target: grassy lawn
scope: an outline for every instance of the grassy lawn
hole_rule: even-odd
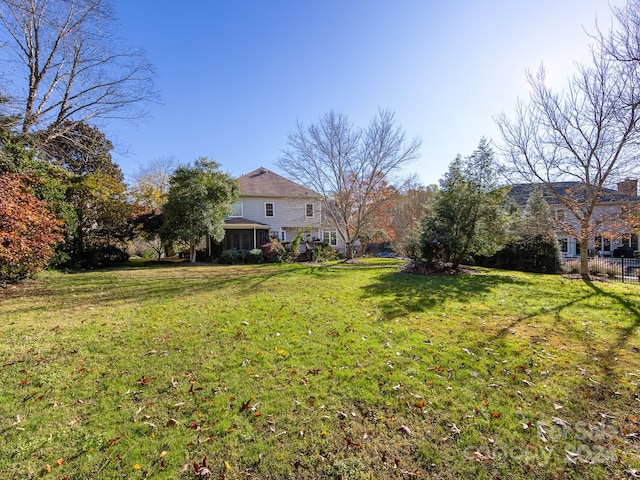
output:
[[[226,266],[153,266],[71,274],[47,273],[23,288],[0,291],[0,477],[4,479],[201,478],[211,471],[211,478],[373,479],[396,478],[632,478],[640,468],[640,287],[489,270],[461,276],[420,277],[396,272],[391,261],[377,260],[375,264],[314,267],[298,265]]]

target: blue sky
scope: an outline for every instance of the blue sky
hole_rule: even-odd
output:
[[[179,4],[168,0],[116,0],[116,15],[120,23],[119,35],[131,46],[143,48],[157,71],[159,102],[148,107],[150,117],[135,123],[110,123],[104,130],[118,147],[114,157],[129,178],[151,160],[171,157],[183,164],[205,155],[221,163],[223,170],[237,176],[262,166],[278,171],[275,164],[297,122],[312,123],[331,110],[347,114],[354,124],[364,127],[380,108],[391,110],[408,136],[422,138],[421,158],[406,167],[406,173],[417,173],[424,184],[437,183],[457,154],[470,155],[482,136],[500,141],[493,117],[502,112],[511,112],[518,97],[526,97],[525,69],[536,69],[544,61],[551,82],[559,87],[573,70],[573,61],[588,58],[590,40],[584,30],[592,31],[596,16],[601,26],[610,24],[609,2],[602,0],[243,0],[236,1],[190,0]]]

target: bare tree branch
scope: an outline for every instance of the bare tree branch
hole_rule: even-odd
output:
[[[559,92],[553,91],[546,83],[543,68],[527,77],[531,90],[529,102],[518,102],[514,117],[510,118],[503,114],[495,119],[503,137],[502,153],[513,180],[531,183],[542,183],[553,196],[573,214],[580,226],[576,236],[580,241],[582,251],[587,252],[589,238],[596,232],[602,222],[594,217],[594,210],[606,185],[638,173],[640,152],[640,56],[635,56],[640,50],[640,0],[631,0],[625,9],[612,9],[618,21],[618,30],[593,36],[599,43],[592,48],[591,63],[578,66],[577,71],[569,80],[566,88]],[[564,181],[577,182],[576,191],[559,191],[554,184]],[[583,274],[587,271],[586,255],[584,255]]]
[[[8,47],[1,50],[2,60],[11,63],[25,82],[22,88],[11,94],[18,102],[17,114],[22,118],[21,129],[23,134],[39,133],[38,138],[43,143],[63,133],[71,124],[109,118],[135,119],[145,114],[140,108],[146,102],[154,99],[154,73],[143,52],[124,48],[112,32],[114,21],[110,0],[0,0],[0,21],[3,27],[0,38]]]
[[[322,195],[324,199],[323,215],[329,219],[329,227],[335,229],[347,247],[347,258],[352,258],[354,244],[370,224],[375,213],[385,202],[385,196],[377,194],[389,186],[389,182],[394,180],[394,176],[403,165],[417,158],[420,142],[417,138],[408,142],[404,133],[395,123],[394,115],[390,112],[381,110],[365,130],[354,128],[346,116],[332,111],[324,115],[318,123],[305,128],[302,124],[298,124],[295,131],[289,135],[288,146],[278,164],[291,178]]]

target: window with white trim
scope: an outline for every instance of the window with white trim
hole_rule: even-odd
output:
[[[329,245],[333,246],[337,246],[337,232],[333,231],[324,231],[323,234],[323,241],[329,243]]]
[[[314,206],[312,203],[308,203],[305,205],[306,217],[314,217]]]
[[[266,202],[265,205],[265,217],[274,217],[274,203],[270,202]]]
[[[229,215],[232,217],[242,217],[243,215],[243,202],[235,202],[232,206],[232,213]]]
[[[611,238],[607,236],[601,235],[603,236],[596,236],[595,241],[595,243],[596,251],[601,252],[611,252]]]

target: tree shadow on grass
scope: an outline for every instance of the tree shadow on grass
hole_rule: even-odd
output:
[[[225,288],[236,285],[239,292],[247,293],[253,291],[276,277],[289,274],[295,274],[295,270],[289,268],[270,265],[252,265],[251,271],[247,271],[246,266],[223,266],[217,265],[193,266],[167,264],[161,265],[126,267],[65,274],[53,283],[34,281],[17,288],[0,300],[3,303],[17,297],[42,299],[37,306],[33,303],[4,305],[4,312],[8,315],[28,312],[34,315],[42,311],[50,311],[57,308],[82,307],[120,303],[142,303],[161,300],[170,301],[181,298],[214,292],[223,292]]]
[[[616,351],[627,346],[631,337],[636,329],[640,328],[640,306],[624,297],[619,294],[603,290],[590,280],[585,280],[585,284],[589,286],[593,290],[595,295],[607,297],[624,308],[630,313],[632,321],[627,325],[623,327],[616,327],[618,334],[616,340],[608,345],[607,348],[599,353],[600,358],[608,362],[613,361],[616,355]]]
[[[488,273],[476,274],[446,275],[415,275],[399,272],[390,272],[379,276],[377,282],[364,288],[364,296],[375,299],[386,319],[391,319],[410,314],[429,311],[448,302],[476,302],[489,295],[504,284],[527,285],[527,281],[507,276]]]

